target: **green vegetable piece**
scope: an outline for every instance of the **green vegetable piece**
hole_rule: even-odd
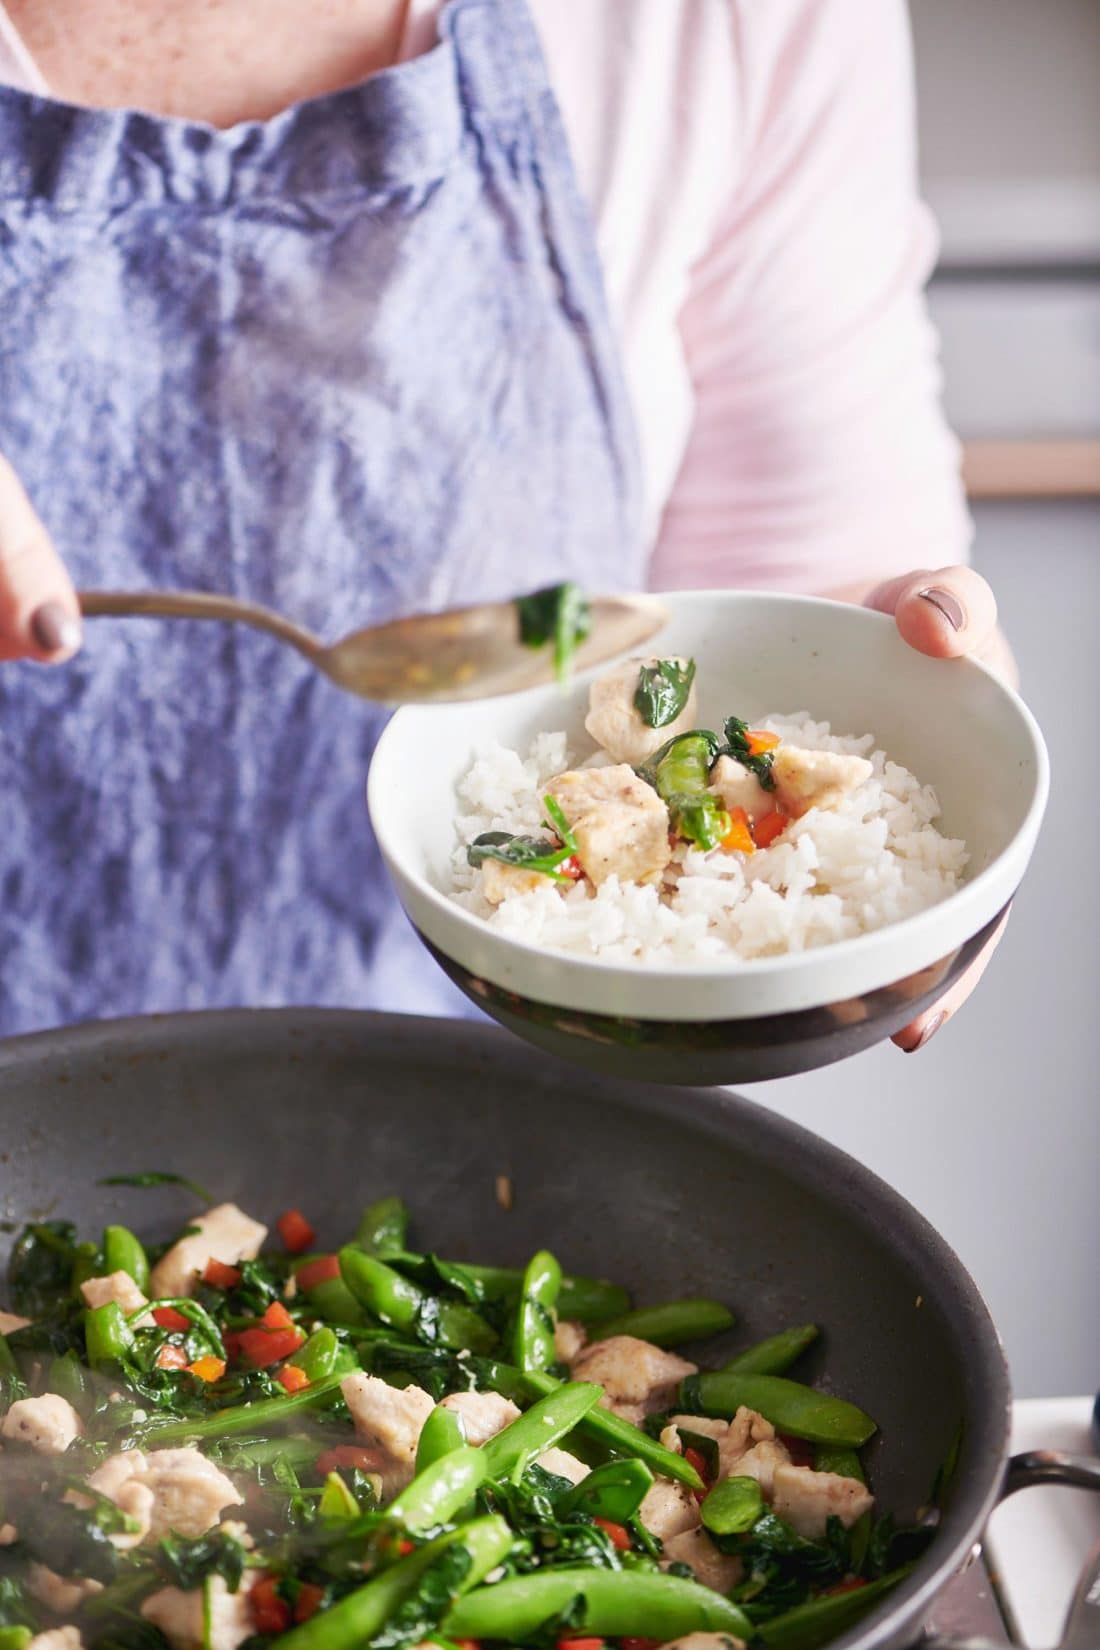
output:
[[[572,1567],[548,1569],[507,1579],[466,1594],[445,1619],[442,1629],[454,1639],[499,1640],[513,1644],[521,1644],[578,1598],[584,1600],[582,1620],[571,1624],[571,1631],[611,1637],[642,1636],[662,1642],[698,1631],[727,1632],[748,1641],[754,1630],[744,1611],[713,1590],[677,1577],[633,1569],[618,1571]]]
[[[64,1398],[80,1411],[88,1396],[88,1385],[82,1364],[75,1351],[71,1351],[56,1357],[50,1363],[46,1380],[46,1389]]]
[[[751,754],[747,736],[750,731],[748,724],[734,715],[725,720],[724,729],[727,752],[756,775],[762,789],[772,792],[775,788],[775,781],[772,769],[774,758],[774,750],[757,756]]]
[[[660,1305],[636,1309],[598,1326],[598,1338],[602,1340],[617,1335],[630,1335],[663,1347],[673,1346],[720,1333],[730,1328],[734,1320],[732,1313],[722,1304],[706,1298],[689,1298]]]
[[[556,1360],[553,1313],[561,1286],[561,1268],[552,1254],[543,1249],[533,1256],[526,1269],[522,1286],[513,1340],[513,1354],[516,1365],[525,1372],[544,1370]]]
[[[383,1323],[430,1344],[434,1342],[456,1350],[467,1349],[476,1353],[488,1352],[496,1345],[496,1333],[479,1314],[465,1305],[435,1297],[382,1261],[366,1254],[356,1246],[350,1245],[340,1251],[339,1258],[343,1280],[355,1298]]]
[[[516,600],[521,642],[532,649],[553,643],[555,673],[559,682],[564,683],[569,679],[576,646],[590,634],[592,621],[588,601],[579,587],[571,581],[537,591]]]
[[[405,1249],[409,1218],[408,1209],[401,1198],[388,1195],[365,1208],[356,1231],[355,1243],[370,1255],[380,1256]]]
[[[434,1561],[451,1547],[460,1544],[470,1556],[471,1563],[463,1584],[465,1588],[474,1587],[507,1556],[515,1539],[503,1518],[492,1516],[473,1521],[424,1545],[330,1607],[278,1638],[279,1650],[351,1650],[368,1643],[380,1632]]]
[[[133,1352],[134,1338],[123,1312],[116,1302],[110,1301],[99,1307],[86,1309],[84,1315],[84,1329],[88,1364],[95,1370],[110,1369],[127,1361]]]
[[[424,1531],[451,1521],[470,1500],[489,1474],[489,1459],[483,1450],[463,1445],[425,1467],[386,1509],[387,1518],[414,1532]]]
[[[125,1226],[111,1225],[105,1228],[103,1236],[103,1258],[105,1275],[121,1270],[130,1276],[139,1289],[147,1293],[150,1279],[150,1268],[144,1247],[135,1235]]]
[[[843,1631],[862,1616],[913,1570],[910,1563],[858,1589],[812,1600],[758,1625],[755,1633],[769,1650],[812,1650]]]
[[[668,1477],[699,1491],[705,1488],[703,1481],[694,1468],[679,1454],[668,1449],[633,1424],[601,1408],[593,1408],[586,1413],[580,1423],[580,1431],[614,1453],[640,1459],[658,1475]],[[547,1374],[530,1373],[521,1378],[529,1391],[545,1395],[558,1389],[562,1385]]]
[[[716,846],[730,830],[730,818],[718,798],[708,793],[709,773],[719,751],[718,737],[708,730],[695,730],[673,737],[638,770],[641,776],[654,786],[669,808],[673,829],[705,851]]]
[[[33,1636],[32,1630],[28,1627],[20,1625],[0,1626],[0,1650],[25,1650],[26,1645],[30,1643]]]
[[[820,1332],[815,1324],[806,1324],[785,1330],[750,1347],[722,1366],[722,1371],[747,1374],[782,1375],[818,1337]]]
[[[728,813],[717,797],[712,795],[695,796],[688,794],[674,794],[666,798],[672,826],[677,834],[704,852],[708,852],[719,845],[731,830],[732,822]]]
[[[421,1432],[417,1447],[416,1470],[418,1474],[434,1463],[466,1445],[466,1433],[460,1415],[438,1404],[427,1418]]]
[[[641,666],[633,703],[643,721],[651,728],[662,728],[674,722],[686,705],[696,673],[695,660],[690,658],[684,666],[677,659],[661,659],[653,666]]]
[[[780,1431],[813,1442],[841,1444],[858,1449],[877,1431],[877,1424],[854,1404],[781,1377],[724,1372],[692,1376],[680,1385],[681,1403],[686,1410],[731,1419],[742,1404],[759,1412]]]
[[[625,1525],[634,1518],[645,1496],[654,1483],[654,1475],[642,1461],[630,1458],[608,1462],[597,1467],[556,1504],[557,1515],[564,1520],[579,1512]]]
[[[211,1193],[198,1183],[176,1173],[156,1171],[149,1171],[141,1173],[116,1175],[102,1178],[97,1184],[109,1186],[123,1186],[137,1188],[154,1188],[170,1185],[179,1186],[189,1191],[197,1198],[207,1205],[212,1204],[213,1200]]]
[[[81,1242],[74,1247],[70,1278],[70,1285],[73,1296],[83,1305],[84,1299],[81,1286],[92,1277],[103,1274],[104,1268],[103,1257],[95,1244],[88,1242]]]
[[[331,1322],[351,1327],[366,1326],[369,1320],[341,1277],[323,1280],[306,1288],[303,1292],[310,1306],[317,1316]]]
[[[326,1326],[313,1332],[304,1343],[287,1361],[297,1367],[302,1369],[312,1382],[322,1379],[333,1373],[342,1347],[334,1331]]]
[[[342,1374],[336,1373],[298,1392],[282,1397],[260,1399],[197,1417],[185,1417],[150,1427],[146,1436],[156,1446],[193,1439],[209,1439],[241,1433],[247,1434],[260,1433],[303,1411],[319,1407],[341,1386]]]
[[[589,1324],[626,1312],[630,1307],[630,1296],[624,1289],[607,1281],[565,1274],[562,1278],[557,1306],[559,1316]],[[488,1300],[514,1301],[521,1291],[524,1273],[518,1269],[463,1262],[457,1264],[482,1288]]]
[[[482,1451],[487,1464],[487,1476],[499,1480],[518,1479],[531,1459],[561,1441],[597,1403],[604,1389],[592,1383],[554,1383],[550,1391],[535,1402],[528,1410],[486,1443]]]
[[[860,1458],[856,1450],[848,1447],[825,1444],[818,1444],[814,1452],[814,1470],[821,1471],[855,1479],[865,1484],[866,1479]]]
[[[319,1514],[322,1520],[337,1522],[349,1521],[358,1517],[360,1513],[359,1505],[342,1475],[334,1471],[326,1476],[319,1503]]]
[[[19,1372],[17,1364],[6,1337],[3,1333],[0,1333],[0,1377],[6,1376],[18,1378]]]
[[[572,880],[558,868],[577,852],[577,841],[560,807],[548,794],[543,800],[545,810],[559,840],[512,835],[506,832],[492,831],[478,835],[467,848],[467,862],[474,867],[480,867],[487,858],[544,875],[559,883]]]
[[[732,1476],[719,1482],[708,1494],[701,1506],[701,1521],[711,1533],[722,1536],[742,1533],[751,1529],[761,1515],[764,1504],[759,1482],[751,1477]]]

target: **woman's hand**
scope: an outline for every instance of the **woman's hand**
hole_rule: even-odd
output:
[[[50,663],[66,660],[80,648],[82,636],[79,608],[70,578],[12,467],[0,456],[0,660],[28,658]]]
[[[864,597],[865,604],[892,615],[903,638],[916,649],[934,657],[979,656],[1015,687],[1018,677],[1015,660],[997,624],[996,600],[987,582],[968,567],[956,566],[933,571],[923,570],[886,582]],[[969,997],[983,975],[1007,922],[1007,911],[994,934],[970,967],[945,996],[891,1039],[907,1053],[923,1047]]]

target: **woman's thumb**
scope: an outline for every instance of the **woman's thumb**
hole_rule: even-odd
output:
[[[12,467],[0,455],[0,660],[31,658],[58,663],[72,656],[81,646],[82,634],[79,606],[69,576]]]

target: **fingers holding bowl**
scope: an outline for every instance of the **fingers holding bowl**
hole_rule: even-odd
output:
[[[1010,907],[1005,912],[990,939],[971,965],[943,997],[908,1025],[893,1035],[891,1040],[906,1053],[913,1053],[924,1047],[968,999],[981,980],[1003,935],[1010,913]]]
[[[952,566],[936,570],[922,569],[880,585],[871,594],[866,605],[892,615],[904,640],[918,651],[934,657],[952,658],[970,655],[983,656],[997,633],[997,605],[992,590],[985,579],[968,566]]]

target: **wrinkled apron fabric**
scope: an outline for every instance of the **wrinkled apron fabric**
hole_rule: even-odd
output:
[[[609,589],[641,583],[635,443],[592,237],[532,24],[520,0],[454,0],[430,54],[271,120],[223,131],[126,112],[87,111],[0,89],[0,438],[80,586],[192,586],[259,600],[330,637],[402,613],[514,593],[566,577]],[[279,644],[237,627],[95,620],[80,658],[64,669],[0,666],[0,1034],[103,1015],[207,1006],[318,1002],[455,1013],[463,1002],[422,950],[390,891],[365,811],[364,780],[383,714],[340,693]]]

